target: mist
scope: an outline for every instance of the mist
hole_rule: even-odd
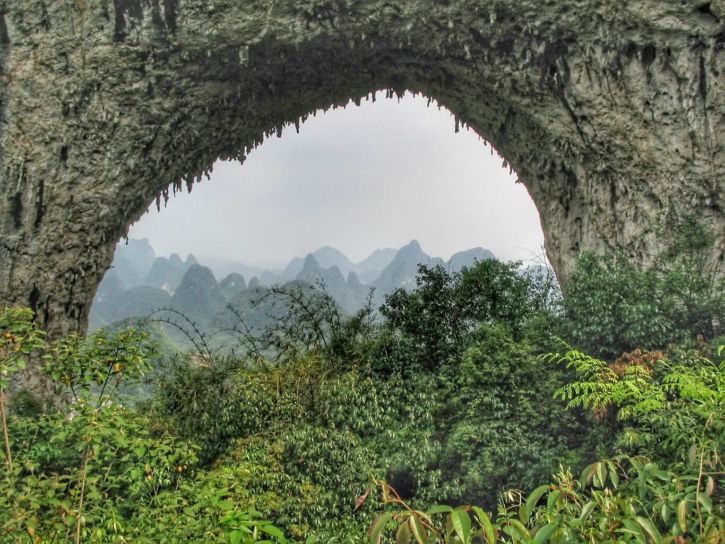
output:
[[[279,138],[270,139],[250,154],[245,164],[218,161],[210,179],[195,185],[191,194],[177,193],[160,212],[153,207],[130,229],[129,238],[147,238],[160,256],[175,253],[278,265],[326,245],[334,246],[357,262],[377,248],[399,247],[416,238],[429,254],[446,258],[458,250],[482,245],[501,259],[530,260],[540,258],[544,241],[538,213],[524,186],[502,165],[503,159],[470,129],[456,133],[452,113],[429,103],[426,98],[407,95],[401,99],[381,99],[319,113],[302,125],[299,134],[290,128]]]

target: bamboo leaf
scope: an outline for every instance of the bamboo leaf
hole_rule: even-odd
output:
[[[662,537],[661,535],[651,520],[643,517],[638,516],[634,519],[650,538],[654,544],[662,544]]]
[[[437,505],[433,507],[427,512],[429,516],[430,516],[442,513],[448,513],[454,510],[453,509],[453,508],[447,505]]]
[[[515,519],[511,519],[508,521],[509,527],[513,533],[518,534],[523,541],[528,544],[531,543],[531,536],[529,532],[526,528],[522,523]]]
[[[385,512],[380,514],[375,518],[370,527],[368,532],[370,540],[372,544],[378,544],[381,540],[381,536],[385,529],[387,524],[392,518],[393,514],[389,512]]]
[[[593,476],[595,472],[595,463],[593,463],[584,468],[580,477],[580,485],[584,488],[590,483]]]
[[[700,492],[697,492],[696,497],[697,502],[702,506],[705,512],[709,514],[712,510],[712,502],[711,498],[704,493]]]
[[[541,528],[537,531],[531,544],[542,544],[546,543],[558,527],[557,524],[549,523]]]
[[[605,487],[606,483],[607,471],[605,464],[602,462],[597,462],[596,465],[596,473],[595,486],[601,487]]]
[[[270,524],[262,525],[258,528],[263,532],[264,532],[280,541],[282,543],[286,542],[286,540],[282,531],[282,530],[275,526]]]
[[[557,489],[549,493],[547,501],[547,510],[549,513],[553,513],[558,505],[561,497],[561,491]]]
[[[596,506],[596,502],[590,501],[583,506],[580,517],[579,516],[580,521],[585,521],[589,516],[592,512]]]
[[[644,533],[641,527],[634,521],[630,519],[624,519],[623,522],[625,529],[620,529],[619,532],[623,532],[631,534],[642,544],[646,544],[646,538]]]
[[[686,499],[682,499],[678,505],[677,510],[677,515],[678,525],[684,534],[687,530],[687,512],[688,508]]]
[[[470,543],[471,529],[471,521],[468,513],[462,510],[454,510],[450,515],[453,528],[460,540],[465,544]]]
[[[429,540],[427,531],[422,521],[415,515],[411,515],[409,519],[409,523],[411,532],[414,537],[419,544],[428,544]]]
[[[526,501],[526,505],[525,509],[526,515],[526,520],[522,520],[524,522],[530,518],[538,502],[541,498],[549,489],[549,485],[542,485],[535,489],[529,496]]]
[[[410,531],[408,523],[402,523],[399,527],[396,536],[396,540],[397,544],[409,544],[410,540]]]
[[[496,535],[491,521],[487,513],[480,508],[474,505],[473,510],[481,525],[483,529],[487,544],[494,544],[496,540]]]

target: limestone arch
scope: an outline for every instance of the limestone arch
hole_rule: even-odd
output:
[[[3,65],[0,209],[0,302],[34,306],[41,321],[55,333],[84,327],[92,294],[111,260],[116,239],[171,184],[192,183],[219,158],[241,158],[248,149],[309,113],[381,90],[411,90],[435,98],[494,146],[516,171],[539,208],[550,261],[564,280],[582,249],[602,252],[620,247],[637,262],[648,263],[664,247],[668,217],[695,211],[717,232],[725,231],[723,126],[724,12],[715,2],[684,1],[665,6],[655,0],[619,2],[536,0],[447,1],[259,0],[241,3],[233,0],[104,0],[47,4],[41,0],[10,0],[4,4],[0,32]],[[725,242],[721,236],[715,257],[721,259]]]

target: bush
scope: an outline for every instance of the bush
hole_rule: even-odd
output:
[[[564,288],[564,307],[567,319],[565,336],[577,347],[596,356],[611,360],[623,353],[638,349],[665,349],[669,343],[691,342],[701,338],[713,339],[722,333],[722,326],[725,321],[725,278],[717,278],[717,268],[708,264],[710,242],[706,234],[694,225],[685,225],[680,237],[661,261],[646,269],[640,269],[630,264],[623,255],[617,254],[602,257],[586,254],[581,257],[574,273]]]
[[[514,342],[509,333],[502,326],[483,326],[477,331],[471,344],[459,361],[452,361],[443,368],[447,400],[437,418],[439,433],[445,437],[445,447],[440,461],[445,481],[456,482],[455,493],[449,491],[447,500],[476,502],[490,507],[494,505],[500,492],[508,488],[530,489],[541,483],[563,463],[569,466],[579,466],[592,454],[579,451],[583,445],[592,446],[586,441],[591,425],[567,412],[565,403],[553,399],[554,392],[564,380],[565,373],[560,366],[541,361],[528,345]]]
[[[556,285],[544,279],[544,275],[521,273],[519,262],[506,263],[494,260],[485,260],[457,273],[449,274],[441,265],[431,268],[420,265],[416,289],[409,292],[401,288],[389,295],[380,310],[386,320],[385,327],[391,331],[389,338],[393,345],[386,350],[390,353],[402,355],[407,362],[404,366],[408,369],[436,370],[450,358],[459,357],[465,349],[471,334],[482,324],[498,324],[504,327],[517,339],[521,338],[526,322],[536,316],[552,311]],[[400,367],[393,358],[392,364]]]

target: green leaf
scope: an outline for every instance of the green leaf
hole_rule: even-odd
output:
[[[583,506],[579,519],[581,521],[585,521],[589,516],[592,512],[596,506],[596,502],[590,501]]]
[[[468,512],[458,509],[450,512],[450,517],[453,528],[460,540],[465,544],[470,543],[471,531],[471,521]]]
[[[520,538],[524,540],[527,543],[531,543],[531,536],[529,532],[526,528],[522,523],[515,519],[510,519],[508,522],[510,528],[514,534],[518,534]]]
[[[454,510],[453,509],[453,508],[447,505],[437,505],[428,510],[428,515],[430,516],[442,513],[448,513]]]
[[[381,540],[381,536],[385,529],[387,524],[392,518],[393,514],[390,512],[385,512],[380,514],[375,518],[370,527],[368,533],[371,543],[378,544]]]
[[[697,492],[696,497],[697,501],[703,508],[705,512],[709,514],[712,510],[712,502],[711,498],[704,493],[700,492]]]
[[[560,490],[556,489],[549,494],[547,501],[547,510],[549,513],[553,513],[558,505],[561,494]]]
[[[662,520],[664,523],[668,523],[670,515],[670,511],[666,503],[661,504],[660,512],[660,516]]]
[[[232,502],[228,500],[224,500],[219,502],[218,502],[217,506],[223,511],[228,511],[232,510],[234,506]]]
[[[639,525],[643,529],[650,538],[654,544],[662,544],[662,537],[661,535],[651,520],[643,517],[638,516],[634,519]]]
[[[525,514],[526,512],[526,520],[522,520],[524,522],[530,518],[538,502],[541,498],[549,489],[549,485],[542,485],[535,489],[529,496],[526,501]]]
[[[241,544],[242,537],[242,533],[238,530],[236,530],[231,532],[229,536],[230,540],[230,544]]]
[[[595,472],[595,467],[596,463],[593,463],[584,468],[580,477],[579,481],[582,488],[586,487],[590,482]]]
[[[624,519],[623,523],[626,529],[619,529],[619,532],[623,532],[633,534],[639,543],[646,544],[646,538],[644,533],[641,527],[634,521],[630,519]]]
[[[553,523],[549,523],[537,531],[531,544],[543,544],[547,542],[551,536],[557,529],[558,525]]]
[[[269,524],[270,525],[264,525],[259,527],[261,531],[275,538],[282,543],[287,542],[281,529],[273,525]]]
[[[411,532],[415,538],[418,544],[428,544],[429,540],[427,531],[423,523],[417,515],[414,514],[410,516],[409,521]]]
[[[606,485],[607,470],[605,464],[599,461],[596,465],[596,477],[594,481],[596,487],[605,487]]]
[[[408,523],[401,523],[396,534],[396,540],[397,544],[409,544],[410,540],[410,531]]]
[[[607,461],[607,465],[609,469],[609,477],[612,484],[614,488],[617,488],[620,480],[618,474],[616,465],[611,461]]]
[[[496,540],[496,537],[492,523],[487,513],[480,508],[474,505],[473,510],[480,523],[483,528],[487,544],[494,544]]]
[[[688,500],[684,499],[679,502],[677,509],[677,515],[678,525],[684,534],[687,530],[687,514],[688,508],[687,501]]]

